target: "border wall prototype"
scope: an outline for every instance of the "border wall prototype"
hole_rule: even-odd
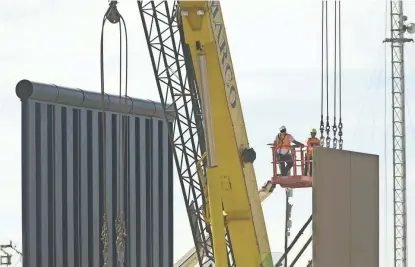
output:
[[[313,267],[379,267],[379,157],[375,155],[325,148],[316,148],[313,152],[314,169],[313,174]]]
[[[101,231],[105,201],[107,206],[108,228],[108,267],[117,267],[115,218],[118,210],[122,210],[126,219],[126,231],[125,266],[172,267],[173,261],[173,159],[168,137],[168,128],[171,124],[164,121],[162,105],[153,102],[128,98],[120,100],[118,96],[105,95],[106,123],[106,145],[107,157],[103,159],[103,145],[101,99],[101,94],[81,90],[65,88],[22,80],[16,85],[16,93],[22,103],[22,173],[23,267],[103,267],[103,246],[101,240]],[[126,124],[127,129],[126,152],[122,152],[120,123],[123,119]],[[104,177],[104,160],[107,164]],[[105,193],[103,187],[104,181],[107,185]]]

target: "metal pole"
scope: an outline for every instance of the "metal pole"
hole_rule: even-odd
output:
[[[384,42],[391,42],[392,102],[392,116],[393,176],[394,181],[393,190],[394,212],[394,267],[407,267],[407,216],[406,193],[406,151],[405,128],[405,91],[404,68],[404,44],[412,40],[404,37],[406,29],[405,22],[408,19],[403,14],[403,4],[401,0],[390,1],[391,38],[387,38]]]
[[[286,189],[286,211],[285,230],[285,236],[284,251],[286,251],[288,247],[288,240],[290,235],[291,223],[292,225],[291,218],[292,204],[290,203],[290,199],[293,195],[293,189]],[[284,267],[287,267],[287,254],[284,259]]]
[[[286,189],[286,212],[285,229],[285,238],[284,247],[284,251],[287,251],[288,244],[288,240],[289,230],[288,225],[290,218],[290,209],[289,196],[288,189]],[[287,267],[287,255],[286,253],[284,260],[284,267]]]

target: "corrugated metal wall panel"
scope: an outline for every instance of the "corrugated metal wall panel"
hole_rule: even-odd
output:
[[[107,191],[103,193],[104,173],[103,154],[102,113],[98,110],[68,106],[28,99],[22,101],[22,170],[23,210],[23,233],[24,267],[47,267],[52,266],[75,267],[98,267],[103,265],[101,234],[102,218],[104,211],[103,204],[106,200],[109,225],[109,258],[108,267],[116,267],[117,255],[115,244],[116,236],[115,221],[118,209],[117,200],[123,204],[123,210],[126,220],[126,254],[125,266],[162,267],[169,267],[173,265],[173,235],[172,218],[173,207],[172,184],[173,175],[172,152],[168,142],[168,126],[162,119],[148,116],[126,115],[110,112],[106,112],[106,179]],[[124,162],[122,155],[121,125],[123,119],[127,128],[125,174],[122,167]]]

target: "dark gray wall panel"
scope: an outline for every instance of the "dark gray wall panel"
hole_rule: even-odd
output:
[[[22,178],[23,248],[25,255],[23,262],[23,267],[98,267],[103,266],[103,245],[100,241],[105,202],[108,222],[109,243],[108,248],[109,258],[108,267],[116,267],[117,258],[115,218],[122,213],[125,217],[126,235],[125,266],[168,267],[173,266],[173,198],[172,185],[173,173],[172,152],[168,139],[168,126],[158,112],[159,104],[141,100],[129,99],[135,105],[133,109],[121,105],[116,107],[116,113],[110,109],[106,112],[105,141],[102,129],[102,113],[94,93],[57,87],[60,91],[57,97],[52,86],[25,82],[23,90],[21,83],[18,93],[22,101]],[[75,103],[76,96],[81,91],[89,104]],[[124,126],[126,130],[126,137],[124,146],[121,131]],[[149,107],[156,107],[156,113],[149,117]],[[134,114],[130,110],[143,111],[144,115]],[[103,143],[106,147],[106,158],[104,158]],[[109,99],[117,99],[117,96],[105,96]],[[104,182],[107,188],[104,193]],[[74,103],[63,104],[66,101]]]

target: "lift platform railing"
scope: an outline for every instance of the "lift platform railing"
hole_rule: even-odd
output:
[[[311,176],[310,169],[312,162],[310,158],[306,156],[307,147],[298,147],[292,146],[290,152],[291,160],[293,165],[288,175],[286,176]],[[278,148],[275,146],[271,146],[272,152],[273,176],[274,177],[281,176],[281,171],[280,164],[284,163],[286,164],[289,160],[280,160],[277,152]]]
[[[312,183],[312,160],[307,155],[307,147],[300,147],[292,146],[289,154],[286,154],[290,156],[290,160],[282,159],[280,155],[278,155],[278,147],[270,143],[272,151],[272,155],[273,175],[271,181],[272,184],[277,184],[284,188],[298,188],[311,187]],[[289,163],[291,162],[292,166],[289,172],[285,174],[281,172],[281,166]]]

